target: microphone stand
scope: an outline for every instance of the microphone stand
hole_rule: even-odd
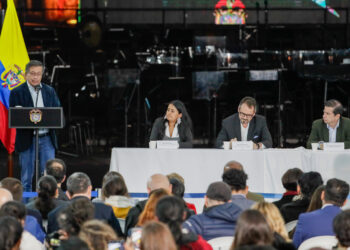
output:
[[[36,179],[35,183],[37,183],[39,178],[39,130],[37,127],[35,130],[35,163]],[[37,93],[35,105],[35,108],[37,108],[37,106],[38,98],[41,87],[39,86],[35,88],[35,89]]]

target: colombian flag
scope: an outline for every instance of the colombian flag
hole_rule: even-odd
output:
[[[10,154],[14,151],[14,146],[16,134],[16,129],[9,129],[8,124],[8,115],[10,91],[25,82],[24,72],[25,66],[29,61],[28,53],[27,52],[18,18],[13,0],[7,0],[7,8],[0,36],[0,139]]]

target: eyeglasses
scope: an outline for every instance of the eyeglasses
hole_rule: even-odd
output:
[[[30,72],[28,73],[32,76],[41,76],[42,74],[42,72],[36,72],[38,73],[34,72]]]
[[[253,114],[246,114],[242,112],[239,112],[239,115],[242,117],[251,118],[255,115]]]

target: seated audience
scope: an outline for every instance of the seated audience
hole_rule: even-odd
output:
[[[85,241],[81,240],[79,237],[75,236],[73,236],[66,240],[64,240],[60,242],[60,246],[56,249],[59,250],[73,250],[71,249],[78,250],[90,250],[88,246]]]
[[[303,173],[299,168],[293,168],[288,170],[287,170],[283,175],[281,179],[282,180],[282,184],[286,191],[280,200],[273,202],[277,207],[279,210],[285,204],[292,202],[294,197],[298,195],[297,186],[298,180]]]
[[[231,187],[231,191],[232,195],[231,197],[232,203],[236,204],[238,206],[243,210],[249,209],[254,203],[252,200],[248,200],[246,197],[248,191],[248,187],[246,184],[247,178],[248,178],[247,174],[243,171],[235,169],[229,169],[224,172],[222,176],[222,180]]]
[[[180,148],[191,148],[192,146],[193,135],[192,128],[192,122],[184,104],[178,100],[174,100],[169,103],[166,111],[165,115],[156,119],[153,125],[150,137],[150,141],[163,140],[178,140]]]
[[[169,196],[161,198],[158,203],[156,207],[156,215],[158,220],[168,225],[169,228],[177,245],[179,250],[191,250],[189,249],[197,250],[201,250],[212,249],[212,247],[200,236],[186,230],[182,230],[182,224],[184,220],[185,215],[183,214],[185,213],[183,201],[177,197],[173,196]]]
[[[183,227],[190,231],[202,236],[206,241],[219,237],[230,236],[234,235],[234,231],[236,226],[237,220],[239,216],[242,211],[242,209],[236,205],[230,202],[231,198],[231,192],[230,188],[226,183],[222,182],[215,182],[210,184],[207,190],[205,197],[205,209],[202,214],[192,216],[184,222]]]
[[[48,215],[48,233],[51,233],[59,229],[57,221],[57,215],[63,208],[67,206],[72,202],[78,199],[84,199],[91,200],[91,193],[92,187],[90,178],[84,173],[80,172],[76,172],[69,177],[67,181],[67,195],[70,201],[58,207],[51,211]],[[118,221],[114,215],[113,210],[111,207],[102,203],[93,203],[94,207],[94,218],[107,221],[110,226],[115,230],[118,235],[122,236],[123,235]]]
[[[333,230],[338,242],[337,246],[332,249],[339,250],[346,250],[350,248],[350,210],[344,210],[335,217],[333,221]]]
[[[319,209],[323,206],[321,197],[322,193],[325,189],[325,187],[324,185],[320,185],[314,192],[311,198],[309,206],[306,212],[311,212]]]
[[[104,222],[97,220],[92,220],[85,222],[82,226],[79,233],[79,238],[85,241],[87,244],[90,250],[96,250],[109,249],[108,247],[108,243],[114,241],[116,241],[118,238],[114,231],[109,225],[104,223]]]
[[[23,187],[21,181],[18,179],[10,177],[5,177],[7,178],[2,179],[0,183],[1,187],[6,189],[12,193],[13,199],[17,201],[22,202],[23,198]],[[35,209],[26,208],[27,214],[26,219],[27,221],[29,217],[34,217],[37,221],[41,228],[44,230],[43,226],[42,217],[39,211]]]
[[[57,199],[60,200],[68,201],[69,200],[65,193],[61,188],[66,178],[66,165],[64,161],[60,159],[56,158],[54,159],[48,160],[46,163],[46,174],[54,177],[57,183],[58,189],[58,195]]]
[[[172,191],[172,187],[167,177],[161,174],[154,174],[148,179],[147,184],[147,191],[149,195],[153,190],[160,189],[160,188],[164,189],[169,193],[173,192]],[[139,216],[143,210],[148,200],[147,199],[139,202],[133,207],[130,209],[125,221],[125,231],[123,232],[128,232],[130,228],[134,227],[137,224]]]
[[[25,222],[26,212],[26,210],[25,205],[17,201],[9,201],[3,205],[0,210],[0,217],[9,216],[10,216],[14,218],[19,221],[22,227],[23,227]],[[23,230],[21,238],[20,249],[23,250],[27,249],[30,250],[36,249],[41,250],[39,249],[44,249],[44,244],[34,237],[32,234],[25,230]]]
[[[16,219],[11,216],[2,216],[4,217],[0,217],[0,249],[9,250],[18,250],[20,245],[23,229],[21,223]]]
[[[237,249],[243,246],[250,246],[248,247],[257,246],[264,246],[268,245],[271,246],[274,240],[273,232],[264,217],[259,211],[250,209],[243,212],[238,219],[233,243],[230,250]]]
[[[171,183],[171,184],[173,187],[172,194],[177,196],[183,199],[185,191],[185,185],[184,178],[178,174],[176,173],[170,173],[172,174],[168,174],[167,176],[170,182],[175,179],[179,181],[182,185],[181,187],[181,185],[178,186],[178,190],[175,186],[174,188],[174,183]],[[194,214],[197,214],[196,208],[194,204],[185,201],[187,207],[193,211],[194,211]],[[182,188],[182,187],[183,186],[183,187],[183,191]]]
[[[321,209],[316,210],[312,212],[304,213],[300,214],[294,235],[293,240],[295,247],[299,247],[302,242],[310,238],[318,236],[329,235],[334,235],[332,223],[335,216],[341,212],[341,208],[346,202],[347,197],[349,193],[349,185],[345,182],[341,180],[333,178],[327,181],[325,188],[321,195],[323,205]]]
[[[94,206],[89,200],[85,199],[76,199],[58,213],[57,222],[58,220],[60,238],[65,240],[78,235],[80,231],[82,224],[94,218]]]
[[[140,245],[140,250],[178,250],[176,245],[173,237],[167,225],[160,222],[153,221],[145,224],[142,230]],[[129,237],[125,245],[125,250],[135,250],[133,243]]]
[[[24,229],[29,232],[34,236],[41,242],[44,242],[45,237],[45,233],[42,227],[43,226],[40,226],[36,218],[32,217],[34,216],[27,215],[25,218],[25,222]],[[0,207],[7,202],[13,200],[13,197],[10,191],[4,188],[0,188]],[[41,218],[40,214],[39,212],[39,217]]]
[[[185,188],[184,184],[179,180],[176,178],[169,178],[169,181],[172,186],[172,194],[178,197],[184,201],[185,207],[185,208],[187,215],[186,219],[187,219],[191,216],[195,214],[194,210],[190,209],[189,207],[183,198],[184,194]],[[195,206],[192,204],[191,204],[191,205]]]
[[[144,224],[150,221],[154,221],[156,217],[155,216],[155,212],[156,206],[158,202],[162,197],[170,195],[166,190],[162,189],[157,189],[151,192],[150,197],[147,202],[144,209],[140,215],[139,218],[137,225],[142,227]]]
[[[133,200],[129,197],[128,190],[125,183],[123,178],[119,177],[112,177],[107,180],[107,182],[103,185],[102,190],[102,196],[104,200],[105,204],[112,206],[114,213],[117,218],[125,219],[130,209],[133,205]]]
[[[263,214],[269,225],[274,234],[274,238],[273,245],[276,249],[284,250],[291,249],[295,249],[293,245],[294,244],[288,243],[291,241],[289,238],[285,225],[284,221],[278,209],[274,204],[266,202],[260,202],[253,205],[252,208],[257,210]]]
[[[300,197],[299,199],[283,205],[280,210],[283,217],[286,223],[291,222],[289,221],[297,220],[300,213],[306,212],[310,202],[312,196],[317,187],[323,184],[322,176],[317,172],[308,172],[302,174],[298,181],[298,190],[300,190]]]
[[[241,163],[236,161],[228,161],[224,167],[224,173],[227,170],[231,169],[235,169],[239,170],[244,171],[243,167]],[[252,200],[256,202],[264,201],[264,197],[260,194],[251,192],[248,190],[248,192],[246,196],[248,200]]]
[[[39,180],[37,185],[37,189],[38,197],[37,197],[26,205],[27,208],[32,209],[37,209],[40,213],[43,219],[47,219],[47,217],[48,213],[58,206],[62,205],[65,201],[56,199],[57,195],[58,197],[58,192],[57,183],[53,176],[48,175],[46,176],[42,176]]]

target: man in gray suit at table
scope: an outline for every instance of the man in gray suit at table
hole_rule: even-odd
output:
[[[270,133],[268,129],[265,117],[256,114],[256,109],[257,105],[255,99],[251,97],[244,97],[240,102],[238,108],[238,112],[226,118],[222,122],[222,127],[217,137],[216,144],[216,148],[221,148],[224,141],[253,141],[253,145],[254,149],[267,148],[272,148],[272,138]]]

